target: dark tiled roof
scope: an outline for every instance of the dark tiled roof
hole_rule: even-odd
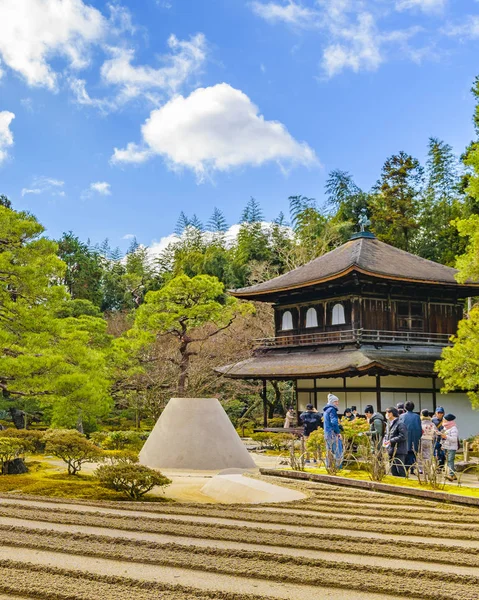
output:
[[[287,273],[265,282],[249,287],[232,290],[232,294],[239,297],[249,297],[265,295],[284,290],[304,287],[342,276],[354,270],[383,278],[431,283],[445,284],[460,287],[455,278],[457,270],[422,258],[389,245],[373,237],[361,237],[351,240],[332,251],[306,264]]]
[[[409,353],[402,350],[347,349],[326,352],[322,351],[271,351],[260,354],[232,365],[228,365],[215,369],[227,377],[244,379],[253,378],[291,378],[331,376],[352,376],[366,373],[373,368],[396,374],[432,376],[435,362],[440,358],[441,349],[430,351]]]

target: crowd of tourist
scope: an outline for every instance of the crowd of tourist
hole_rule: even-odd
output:
[[[369,430],[364,434],[370,438],[373,451],[385,450],[389,458],[391,475],[399,477],[405,477],[416,469],[422,472],[435,456],[439,470],[446,469],[446,479],[450,481],[456,480],[455,458],[459,445],[459,434],[455,417],[452,413],[446,414],[444,408],[438,407],[434,413],[424,409],[419,414],[414,412],[415,406],[413,402],[400,403],[387,409],[384,415],[368,404],[364,410],[364,417],[359,414],[355,406],[345,409],[341,420],[338,413],[339,409],[339,398],[333,394],[328,394],[328,401],[321,415],[312,404],[308,404],[305,411],[299,417],[303,427],[303,435],[306,439],[321,426],[324,430],[324,436],[326,448],[326,462],[328,467],[331,461],[335,461],[339,469],[343,459],[342,420],[351,421],[359,418],[366,418],[369,424]],[[285,428],[292,427],[295,419],[295,411],[290,406],[285,419]]]

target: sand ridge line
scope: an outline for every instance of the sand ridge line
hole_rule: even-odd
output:
[[[161,519],[133,519],[129,517],[89,512],[83,513],[72,511],[54,513],[45,509],[27,510],[23,507],[19,508],[13,507],[6,511],[0,510],[0,516],[7,517],[16,516],[20,518],[32,520],[60,522],[67,524],[83,524],[87,523],[102,527],[113,526],[121,529],[139,531],[137,530],[177,533],[180,528],[189,527],[194,537],[198,537],[196,530],[202,529],[202,536],[211,536],[211,531],[218,530],[228,530],[238,532],[258,532],[269,531],[304,535],[306,532],[309,536],[340,535],[347,539],[351,536],[376,540],[380,539],[391,541],[401,540],[413,542],[427,542],[431,536],[425,536],[397,533],[391,530],[387,533],[376,532],[372,526],[371,531],[366,530],[351,529],[350,524],[341,522],[341,528],[302,525],[302,526],[283,524],[280,529],[275,523],[243,521],[228,519],[215,519],[200,517],[186,517],[180,518],[168,515]],[[478,541],[466,539],[433,537],[435,543],[453,547],[457,546],[478,549]]]
[[[282,561],[274,564],[274,568],[260,560],[247,561],[244,557],[239,564],[236,556],[229,559],[229,566],[225,567],[226,557],[221,557],[221,571],[211,558],[193,555],[187,568],[169,561],[167,565],[155,565],[136,562],[131,566],[131,560],[97,557],[24,548],[18,549],[11,546],[0,547],[0,557],[7,556],[14,559],[21,556],[22,562],[55,566],[82,571],[97,572],[99,566],[102,573],[111,574],[127,569],[132,571],[135,579],[155,579],[167,569],[173,572],[180,571],[184,579],[195,582],[194,587],[198,587],[198,581],[206,580],[208,590],[218,578],[222,580],[227,577],[238,585],[238,579],[249,581],[253,580],[256,585],[264,587],[265,592],[269,591],[268,584],[280,585],[317,586],[329,588],[342,588],[350,591],[364,591],[387,594],[392,588],[397,593],[407,596],[413,595],[424,600],[448,600],[452,597],[467,600],[479,597],[476,593],[478,589],[478,578],[467,576],[449,575],[446,582],[442,573],[422,573],[419,578],[417,573],[398,572],[394,574],[385,569],[380,578],[372,578],[368,569],[358,568],[350,572],[351,568],[344,569],[344,565],[331,569],[326,566],[306,567],[292,574],[291,564]]]
[[[419,514],[458,515],[458,516],[475,517],[479,516],[479,508],[467,508],[445,504],[441,507],[431,506],[420,506],[404,504],[391,504],[384,502],[376,502],[366,503],[362,502],[364,509],[369,510],[375,509],[379,511],[392,511],[403,512],[412,511]],[[304,501],[283,503],[279,505],[276,503],[267,503],[259,505],[249,506],[247,508],[258,508],[262,507],[273,508],[309,508],[327,506],[331,506],[331,499],[308,498]],[[334,505],[341,509],[356,509],[358,505],[358,501],[339,501],[334,498]]]
[[[241,530],[230,530],[210,531],[209,528],[200,532],[197,526],[168,533],[164,529],[157,533],[127,529],[113,529],[102,526],[93,526],[75,524],[73,534],[82,533],[113,537],[120,537],[150,541],[162,541],[175,544],[191,544],[205,547],[218,546],[247,549],[256,545],[264,552],[273,552],[272,548],[280,548],[281,552],[293,555],[306,555],[319,550],[331,552],[332,546],[337,553],[354,554],[361,556],[376,556],[396,559],[399,554],[407,555],[411,560],[428,561],[439,564],[450,564],[477,567],[479,563],[479,549],[438,545],[426,541],[418,542],[407,542],[395,540],[393,548],[389,540],[372,540],[368,538],[352,538],[348,536],[326,534],[322,536],[294,537],[277,532],[253,532]],[[0,518],[0,531],[16,531],[27,533],[40,529],[44,531],[56,531],[72,533],[72,525],[53,522],[27,521],[23,519]]]
[[[73,578],[79,591],[84,580],[95,582],[96,595],[88,595],[86,600],[97,600],[99,596],[104,600],[117,600],[122,597],[131,600],[151,600],[151,594],[163,590],[177,590],[179,596],[173,596],[174,600],[195,600],[199,598],[212,598],[224,600],[270,600],[274,599],[289,600],[295,599],[308,600],[318,600],[318,597],[330,600],[351,600],[350,592],[344,589],[321,586],[301,585],[282,582],[266,581],[252,577],[239,577],[178,568],[149,565],[135,565],[134,577],[125,577],[125,568],[128,573],[128,563],[103,559],[63,555],[58,556],[53,553],[23,550],[27,556],[20,562],[7,561],[12,565],[16,565],[26,570],[30,564],[40,578],[46,571],[49,576],[63,575],[63,581],[68,578]],[[365,592],[357,590],[354,600],[392,600],[390,595],[373,592]],[[112,592],[109,596],[99,595],[97,587],[100,582],[112,585]],[[123,596],[113,595],[115,587],[124,585]],[[0,568],[0,590],[3,581],[3,563]],[[143,595],[138,598],[137,590],[145,590],[149,595]],[[170,600],[170,595],[165,595],[162,591],[161,600]],[[473,600],[462,595],[456,597],[460,600]],[[63,566],[56,566],[60,557]],[[419,600],[419,596],[414,595],[411,600]],[[444,597],[437,596],[438,600],[449,600]],[[47,596],[44,600],[58,600]],[[3,551],[0,546],[0,558]]]
[[[131,511],[102,509],[73,510],[70,505],[67,509],[61,508],[55,514],[96,515],[113,516],[120,518],[142,517],[150,522],[168,520],[173,520],[192,523],[209,523],[229,525],[250,526],[252,521],[257,526],[266,527],[280,525],[285,529],[299,532],[311,530],[311,526],[291,525],[291,517],[287,515],[253,513],[247,510],[231,511],[231,516],[224,517],[225,511],[218,511],[217,516],[208,511],[208,515],[203,515],[199,509],[192,510],[192,514],[172,513],[153,513],[141,514]],[[355,532],[368,532],[386,535],[416,536],[421,533],[425,536],[430,537],[441,538],[439,531],[426,523],[422,524],[412,523],[407,519],[396,520],[384,518],[379,521],[369,520],[362,520],[359,516],[354,523]],[[456,528],[455,539],[479,541],[479,523],[476,527],[469,525],[466,529]],[[319,528],[324,529],[325,526],[337,529],[348,528],[343,519],[329,516],[322,516]],[[51,513],[51,508],[35,505],[34,507],[38,513],[44,512]],[[19,511],[30,512],[30,507],[22,506],[15,506],[14,510]],[[10,516],[5,513],[5,508],[0,505],[0,516]]]
[[[402,523],[405,519],[409,523],[427,524],[436,527],[444,525],[444,518],[447,518],[449,523],[454,523],[454,526],[470,529],[470,525],[472,524],[479,528],[479,513],[475,516],[457,516],[453,514],[441,515],[442,518],[438,517],[434,518],[426,514],[418,517],[414,512],[410,517],[391,515],[391,511],[386,512],[387,516],[379,514],[377,510],[361,508],[361,517],[366,517],[369,519],[377,520]],[[269,507],[248,507],[246,510],[253,513],[259,512],[263,513],[286,514],[301,516],[310,516],[318,518],[324,516],[328,517],[333,514],[337,519],[337,514],[342,511],[335,504],[332,508],[330,504],[327,508],[323,507],[316,509],[312,508],[298,509],[300,508]]]
[[[348,564],[361,569],[366,565],[373,567],[376,572],[393,569],[401,571],[415,572],[429,571],[436,574],[464,575],[479,578],[479,560],[472,566],[461,566],[455,561],[462,558],[460,553],[443,553],[442,562],[434,562],[437,553],[430,550],[429,563],[421,559],[421,553],[410,550],[406,560],[399,560],[392,552],[389,558],[380,553],[374,554],[374,547],[368,547],[369,553],[351,553],[343,554],[335,548],[336,552],[333,557],[330,544],[328,550],[317,550],[289,551],[285,547],[277,546],[268,548],[260,544],[221,543],[189,538],[182,543],[177,538],[165,536],[160,540],[127,537],[125,533],[105,535],[75,531],[48,531],[48,537],[42,532],[10,527],[8,538],[8,545],[19,547],[34,548],[96,556],[103,556],[162,565],[168,552],[177,558],[188,551],[185,560],[191,560],[191,554],[207,554],[216,558],[223,556],[227,559],[234,557],[283,563],[288,561],[298,566],[317,566],[333,568]],[[111,539],[115,539],[114,551],[111,545]]]

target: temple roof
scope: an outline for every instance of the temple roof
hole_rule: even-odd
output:
[[[409,282],[420,282],[426,284],[441,284],[458,288],[479,287],[479,283],[459,284],[455,278],[457,270],[417,256],[399,249],[380,241],[370,234],[358,234],[356,238],[296,269],[265,282],[248,287],[231,290],[233,296],[267,301],[266,296],[279,292],[308,287],[345,276],[353,271],[370,275],[379,278]]]
[[[250,379],[293,379],[305,377],[339,377],[364,375],[369,372],[425,376],[432,376],[434,372],[434,364],[440,357],[441,349],[418,352],[406,352],[402,349],[381,350],[361,348],[330,351],[306,351],[302,350],[292,351],[270,351],[255,355],[251,358],[215,369],[219,373],[231,378]]]

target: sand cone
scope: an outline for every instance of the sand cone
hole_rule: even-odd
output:
[[[214,398],[171,398],[139,454],[140,463],[149,467],[163,469],[220,470],[230,468],[255,468],[255,464],[238,435],[219,401]]]

